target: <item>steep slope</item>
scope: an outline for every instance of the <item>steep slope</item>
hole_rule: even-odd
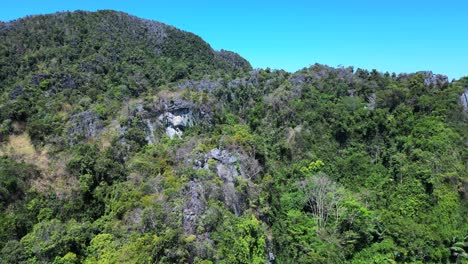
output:
[[[231,51],[215,51],[196,35],[156,22],[113,11],[84,12],[78,11],[30,17],[0,24],[0,255],[0,263],[330,263],[463,262],[468,258],[468,192],[467,113],[463,96],[468,88],[468,78],[449,82],[447,77],[427,71],[400,75],[351,68],[335,68],[316,64],[295,73],[266,69],[253,70],[247,61]]]
[[[100,11],[95,13],[87,12],[59,13],[45,16],[35,16],[6,23],[0,29],[0,49],[2,69],[0,79],[3,102],[12,101],[1,106],[1,120],[23,121],[37,118],[37,108],[47,108],[51,114],[59,111],[63,104],[74,105],[84,98],[92,103],[104,102],[102,95],[107,94],[105,103],[112,108],[102,111],[107,112],[117,111],[123,98],[137,97],[146,92],[158,91],[167,84],[184,79],[196,80],[208,75],[212,78],[241,75],[252,68],[250,64],[238,55],[224,50],[217,52],[197,36],[157,22],[137,18],[123,13],[111,11]],[[116,99],[111,103],[108,99]],[[34,141],[37,136],[32,135]]]
[[[171,80],[175,80],[179,78],[202,76],[207,73],[211,75],[220,68],[224,74],[234,70],[247,70],[251,68],[248,62],[236,54],[223,51],[216,52],[199,37],[191,33],[185,32],[158,22],[137,18],[124,13],[112,11],[100,11],[95,13],[87,12],[59,13],[51,15],[30,17],[2,24],[0,29],[1,39],[2,65],[9,65],[2,72],[1,80],[10,83],[14,81],[13,77],[32,71],[52,69],[63,66],[67,68],[74,67],[78,70],[93,74],[103,74],[112,76],[123,71],[117,68],[124,62],[129,66],[133,66],[144,75],[151,75],[151,80],[162,82],[166,80],[155,80],[162,77]],[[151,72],[145,67],[157,67],[163,72]],[[177,65],[179,72],[168,74]]]

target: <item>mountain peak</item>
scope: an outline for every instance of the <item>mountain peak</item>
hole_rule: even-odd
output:
[[[99,56],[104,63],[101,67],[113,67],[116,63],[137,64],[136,66],[151,65],[156,59],[161,64],[167,64],[161,68],[168,68],[179,66],[181,73],[166,81],[173,81],[183,78],[199,78],[214,71],[227,73],[238,72],[248,72],[251,68],[250,63],[235,53],[223,51],[218,52],[212,49],[210,45],[196,35],[156,21],[139,18],[123,12],[108,10],[102,10],[95,12],[84,11],[62,12],[45,15],[30,16],[0,24],[1,42],[6,45],[9,54],[18,58],[35,53],[40,49],[56,54],[61,54],[66,50],[70,55],[65,57],[75,62],[88,58]],[[50,66],[49,60],[51,56],[46,56],[42,62]],[[19,69],[22,65],[16,65]]]

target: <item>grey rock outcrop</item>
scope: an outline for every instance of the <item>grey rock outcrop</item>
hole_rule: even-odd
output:
[[[202,105],[180,98],[177,94],[173,96],[161,95],[157,101],[145,102],[141,100],[137,102],[133,102],[131,107],[127,105],[128,116],[127,123],[122,125],[119,130],[122,141],[124,139],[126,131],[131,127],[136,127],[145,133],[145,138],[148,144],[155,144],[164,133],[171,139],[178,138],[182,138],[184,131],[189,128],[196,125],[205,125],[211,123],[211,109],[209,105]]]
[[[320,64],[316,64],[311,67],[307,69],[308,72],[311,77],[312,75],[312,79],[316,81],[320,81],[324,79],[327,79],[335,77],[339,79],[344,80],[347,82],[352,82],[355,75],[354,68],[352,67],[342,67],[342,66],[335,68],[325,65]]]
[[[218,149],[212,149],[207,156],[208,159],[212,159],[216,161],[216,172],[218,176],[223,182],[223,194],[225,205],[233,210],[236,215],[241,215],[241,202],[240,197],[235,190],[235,186],[234,182],[237,178],[242,176],[236,165],[237,159],[236,157],[225,150],[222,151]]]
[[[376,102],[377,98],[376,93],[374,93],[370,94],[367,98],[368,104],[368,109],[370,110],[374,110],[376,106]]]
[[[206,222],[211,216],[216,213],[214,209],[208,207],[208,200],[216,200],[223,201],[224,205],[232,211],[237,216],[241,215],[247,208],[247,194],[235,188],[242,179],[248,182],[248,180],[242,169],[243,165],[240,159],[246,159],[245,154],[215,148],[205,153],[199,153],[195,154],[195,158],[187,158],[187,154],[188,149],[181,149],[179,154],[182,155],[179,160],[196,170],[205,170],[208,174],[207,178],[192,178],[186,185],[183,191],[182,220],[182,226],[185,234],[195,234],[199,237],[208,235],[211,230],[210,224]],[[213,181],[213,177],[220,180]]]
[[[249,72],[249,76],[244,78],[236,79],[228,83],[227,86],[230,89],[236,89],[248,87],[259,86],[260,84],[259,76],[260,70],[256,69]]]
[[[448,83],[449,81],[447,76],[439,74],[433,74],[433,72],[431,71],[420,71],[422,72],[417,72],[422,74],[425,76],[424,80],[424,84],[428,86],[438,85],[442,85]]]
[[[36,86],[41,85],[45,85],[48,87],[43,87],[43,89],[46,88],[51,92],[57,92],[64,89],[77,89],[81,84],[82,86],[82,81],[75,79],[72,75],[64,73],[39,73],[31,77],[31,85]]]
[[[155,144],[156,142],[155,132],[156,130],[156,124],[149,119],[147,119],[145,123],[148,129],[148,133],[147,133],[145,138],[148,143],[151,144]]]
[[[99,135],[103,128],[103,124],[101,119],[91,110],[88,110],[71,116],[69,122],[70,126],[67,133],[69,140],[69,144],[76,144],[80,137],[89,138],[95,138]]]
[[[23,94],[23,86],[16,86],[10,94],[9,93],[9,98],[12,100],[18,99],[16,98],[20,96]]]
[[[424,85],[429,86],[441,86],[449,83],[448,77],[444,75],[440,74],[435,74],[431,71],[418,71],[420,72],[406,74],[408,73],[402,73],[398,75],[397,79],[402,80],[407,80],[414,76],[418,74],[422,75],[424,79],[423,78]]]
[[[468,89],[465,89],[463,93],[460,96],[460,102],[463,107],[464,112],[467,112],[468,114]]]
[[[190,110],[186,109],[179,109],[179,110],[171,112],[166,112],[163,114],[159,115],[159,120],[164,122],[166,125],[168,134],[172,139],[174,136],[174,132],[177,136],[181,137],[182,135],[182,131],[183,129],[193,125],[193,118],[192,113]]]
[[[193,104],[189,102],[181,100],[177,100],[169,103],[164,103],[164,112],[158,116],[158,120],[163,123],[166,128],[166,133],[168,137],[173,138],[177,137],[181,138],[185,129],[194,125],[195,123],[193,111]]]
[[[164,129],[165,133],[170,139],[178,138],[182,138],[184,131],[188,128],[197,125],[203,121],[209,120],[209,114],[192,102],[178,98],[161,98],[156,102],[149,103],[137,102],[129,111],[128,125],[123,127],[123,135],[129,126],[135,126],[135,119],[137,119],[138,126],[145,134],[145,138],[148,144],[155,144]]]
[[[183,219],[182,224],[185,234],[196,234],[196,227],[199,225],[200,217],[206,209],[206,204],[205,200],[203,196],[204,194],[204,190],[202,184],[193,180],[188,183],[186,190],[184,192],[185,197],[187,197],[183,210]]]
[[[218,81],[205,80],[195,81],[188,80],[184,82],[175,86],[175,88],[180,89],[188,89],[197,91],[201,92],[202,91],[212,92],[218,88],[222,88],[222,84]]]
[[[290,83],[294,86],[299,86],[307,83],[310,82],[309,78],[302,74],[298,75],[296,75],[289,78]]]
[[[222,180],[222,198],[226,207],[230,208],[236,215],[241,215],[242,213],[247,207],[245,203],[246,197],[246,193],[242,193],[236,190],[236,186],[242,181],[248,182],[261,171],[261,167],[256,160],[241,152],[232,152],[215,148],[197,159],[193,160],[193,168],[197,170],[203,169],[208,170],[213,170],[219,179]]]
[[[155,117],[155,114],[145,109],[143,103],[137,102],[133,108],[130,112],[130,120],[137,117],[141,120],[140,126],[139,127],[143,130],[145,134],[145,138],[148,144],[154,144],[157,142],[156,137],[156,131],[159,129],[158,122]],[[128,126],[118,127],[122,137],[128,129],[130,124],[126,125]]]

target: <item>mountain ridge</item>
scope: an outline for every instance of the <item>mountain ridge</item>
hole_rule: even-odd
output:
[[[2,24],[2,26],[7,26],[12,23],[18,23],[26,19],[30,19],[36,17],[46,17],[67,15],[75,13],[90,14],[99,13],[97,12],[105,13],[109,13],[120,16],[124,17],[128,17],[135,20],[139,20],[143,22],[150,23],[154,23],[158,24],[186,33],[192,34],[198,37],[196,34],[182,29],[176,28],[176,27],[156,20],[144,18],[140,18],[138,17],[122,11],[117,11],[109,9],[102,9],[104,10],[90,11],[83,10],[67,11],[61,11],[53,13],[47,14],[41,14],[31,15],[15,19],[8,21],[0,21]],[[232,51],[227,51],[221,48],[220,50],[213,50],[218,53],[225,52],[233,53],[242,60],[247,61],[236,53]],[[413,73],[409,73],[405,72],[397,73],[402,75],[409,74],[431,72],[430,70],[420,70]],[[447,76],[444,74],[434,74],[441,76]],[[336,68],[344,67],[346,66],[339,66]],[[385,71],[378,71],[383,73]],[[296,71],[300,71],[300,69]],[[306,68],[306,66],[303,67]]]

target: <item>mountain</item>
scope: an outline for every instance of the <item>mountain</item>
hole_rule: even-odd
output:
[[[120,12],[106,10],[95,12],[76,11],[28,17],[0,24],[0,263],[349,263],[394,263],[398,262],[463,263],[468,260],[468,121],[468,78],[450,81],[445,76],[426,71],[399,74],[314,64],[293,74],[282,70],[252,69],[249,62],[234,52],[214,50],[198,36],[158,22],[142,19]]]

